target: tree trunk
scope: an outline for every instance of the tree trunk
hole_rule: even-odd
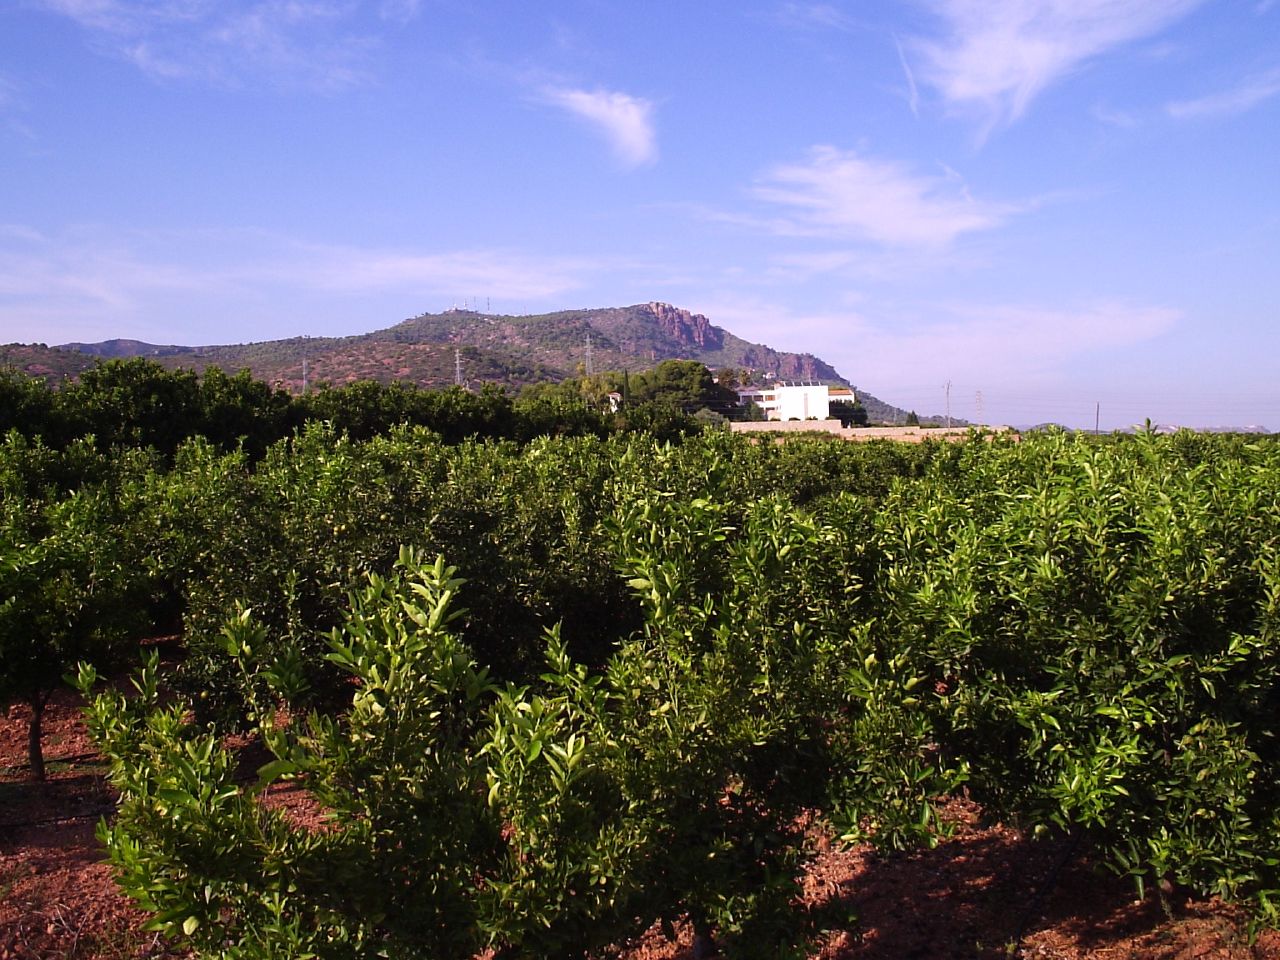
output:
[[[32,711],[29,726],[28,749],[29,763],[31,779],[42,783],[45,779],[45,768],[42,747],[42,716],[48,697],[37,696],[28,701]]]
[[[693,948],[693,954],[694,960],[702,960],[719,956],[718,946],[712,936],[710,924],[699,915],[695,914],[692,918],[694,931]]]

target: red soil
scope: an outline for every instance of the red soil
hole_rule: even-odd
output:
[[[1024,931],[1018,955],[1027,958],[1201,960],[1233,958],[1280,960],[1280,933],[1266,932],[1250,945],[1241,912],[1216,900],[1174,898],[1168,915],[1154,899],[1135,903],[1132,886],[1094,870],[1082,859],[1063,860],[1061,847],[1029,841],[1002,825],[983,825],[976,805],[956,800],[949,809],[959,828],[934,850],[882,855],[863,845],[843,850],[823,841],[806,881],[807,897],[814,905],[836,901],[859,921],[851,929],[831,931],[816,956],[822,960],[886,960],[1008,957],[1020,930]],[[154,935],[141,930],[147,918],[115,889],[93,830],[99,818],[110,814],[113,799],[102,778],[102,765],[80,722],[75,695],[58,694],[45,712],[47,782],[29,783],[25,764],[27,709],[16,705],[0,716],[0,960],[67,958],[102,960],[179,957]],[[687,929],[671,944],[655,929],[622,952],[623,960],[689,960],[691,934]],[[292,807],[298,799],[285,791],[277,801]]]

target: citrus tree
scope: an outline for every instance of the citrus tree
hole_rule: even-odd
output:
[[[28,759],[32,779],[45,779],[41,719],[51,696],[77,662],[86,661],[109,667],[128,658],[145,623],[148,573],[136,549],[138,533],[132,522],[140,501],[136,479],[139,465],[126,458],[116,460],[113,481],[62,493],[53,480],[62,456],[10,434],[0,457],[0,479],[4,496],[0,522],[0,703],[23,702],[29,709]]]

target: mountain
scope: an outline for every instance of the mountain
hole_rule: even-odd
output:
[[[191,353],[196,348],[173,345],[157,345],[131,339],[113,339],[96,343],[69,343],[60,345],[59,349],[70,350],[107,359],[125,358],[138,356],[151,357],[173,356]]]
[[[134,340],[63,344],[38,364],[52,372],[76,365],[67,357],[54,360],[55,353],[106,358],[143,356],[169,368],[218,366],[231,373],[247,367],[257,379],[298,392],[306,382],[338,385],[361,379],[409,381],[427,388],[453,384],[459,370],[468,384],[491,382],[514,388],[530,383],[564,379],[589,369],[647,369],[666,359],[695,359],[714,369],[729,367],[747,371],[753,379],[814,380],[850,386],[834,367],[812,354],[787,352],[740,338],[704,317],[659,301],[631,306],[573,310],[536,315],[511,316],[456,309],[414,317],[390,327],[365,334],[339,338],[296,338],[237,345],[187,346],[152,344]],[[859,389],[859,396],[874,421],[900,420],[906,414]]]
[[[43,344],[12,344],[0,345],[0,369],[17,371],[31,377],[43,378],[54,383],[66,379],[73,379],[85,370],[91,368],[95,362],[92,356],[74,350],[47,346]]]
[[[667,359],[697,359],[713,369],[724,367],[744,368],[761,376],[797,380],[820,380],[842,384],[846,382],[834,368],[811,354],[784,353],[740,338],[711,323],[706,317],[658,301],[629,307],[576,310],[529,316],[496,316],[461,310],[419,316],[368,336],[376,340],[418,343],[466,344],[511,352],[572,375],[586,362],[589,337],[592,365],[596,369],[644,369]]]

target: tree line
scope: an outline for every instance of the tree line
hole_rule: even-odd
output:
[[[668,360],[643,373],[610,372],[561,382],[531,385],[515,397],[490,384],[475,392],[457,388],[430,390],[399,381],[386,385],[367,379],[340,386],[325,384],[303,395],[294,395],[253,378],[247,369],[233,375],[211,366],[201,373],[186,369],[168,370],[147,358],[100,361],[75,379],[56,384],[12,370],[0,370],[0,435],[12,429],[57,449],[90,434],[103,446],[150,447],[169,457],[185,439],[199,436],[226,451],[242,444],[252,457],[260,456],[270,444],[315,421],[327,422],[356,439],[367,439],[403,424],[429,427],[451,443],[468,437],[523,440],[548,433],[604,435],[638,429],[672,438],[692,432],[702,424],[691,417],[704,409],[727,415],[736,407],[737,394],[696,361]]]

